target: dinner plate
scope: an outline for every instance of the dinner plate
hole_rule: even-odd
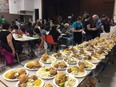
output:
[[[92,60],[86,60],[94,64],[96,64],[100,62],[100,60],[96,59],[98,58],[92,57]]]
[[[41,60],[41,57],[40,60],[41,62],[45,64],[50,64],[56,61],[56,58],[51,56],[52,57],[48,58],[48,62],[45,62]]]
[[[54,67],[54,63],[59,62],[61,61],[57,61],[53,63],[52,62],[51,67],[53,67],[59,71],[67,70],[65,69],[68,67],[70,66],[64,61],[67,66],[66,68],[56,68]]]
[[[74,86],[70,86],[73,87],[77,87],[79,84],[78,78],[77,80],[74,76],[70,75],[66,75],[69,77],[67,78],[71,78],[75,80],[76,82]],[[55,81],[55,77],[53,80],[53,85],[54,83],[55,87],[61,87],[57,85]],[[66,87],[65,85],[64,87]]]
[[[72,75],[75,77],[79,78],[87,76],[87,71],[85,69],[83,73],[80,72],[76,75],[68,72],[67,69],[68,69],[67,67],[66,72],[67,74]]]
[[[91,70],[96,68],[96,66],[92,63],[86,60],[84,61],[87,62],[93,66],[90,68],[84,68],[87,70]]]
[[[18,81],[17,77],[16,79],[10,79],[5,77],[6,74],[11,71],[18,69],[18,68],[14,69],[11,69],[7,71],[3,74],[3,78],[8,81]],[[28,71],[26,69],[26,73],[28,76]],[[21,69],[20,67],[19,69]]]
[[[37,68],[31,69],[27,67],[27,64],[30,62],[27,62],[24,66],[27,70],[31,71],[35,71],[39,69],[39,68]],[[41,62],[40,61],[41,67],[40,68],[45,66],[44,65],[42,62]],[[29,61],[32,62],[34,61]]]
[[[58,60],[62,60],[63,59],[62,55],[61,57],[57,57],[53,56],[57,53],[52,54],[52,57],[54,57]]]
[[[40,78],[37,79],[41,79],[42,83],[41,84],[39,87],[43,87],[44,85],[44,81]],[[20,87],[18,86],[19,82],[19,81],[17,82],[15,87]],[[35,85],[35,87],[36,87],[36,86]]]
[[[47,68],[51,68],[49,67],[43,67],[45,68],[40,68],[36,73],[36,75],[43,79],[47,80],[52,79],[56,76],[55,75],[53,76],[47,77],[48,74],[49,76],[50,72],[46,71],[48,72],[42,72],[42,69]]]
[[[68,58],[66,59],[68,60],[63,59],[64,61],[70,65],[75,65],[80,61],[76,58],[74,57],[73,56],[71,60],[71,57],[70,57]],[[73,63],[73,61],[74,61],[74,62]]]

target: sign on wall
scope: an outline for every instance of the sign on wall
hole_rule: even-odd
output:
[[[8,4],[9,0],[0,0],[0,12],[7,13],[9,13],[9,2]]]

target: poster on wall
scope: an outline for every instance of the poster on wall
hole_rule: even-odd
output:
[[[9,13],[9,0],[0,0],[0,12],[7,13]]]

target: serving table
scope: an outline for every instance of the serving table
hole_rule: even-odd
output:
[[[18,82],[13,82],[7,81],[3,78],[3,74],[6,70],[2,73],[0,73],[0,80],[5,83],[8,87],[16,87],[16,83]],[[40,60],[40,57],[39,57],[35,59],[30,59],[32,60],[28,59],[20,63],[23,65],[18,65],[10,67],[7,67],[7,70],[14,68],[20,68],[25,66],[22,66],[26,64],[24,63],[26,63],[33,60]],[[84,80],[93,70],[89,70],[91,71],[87,71],[87,75],[86,76],[81,78],[77,78],[77,79],[79,83],[77,84],[79,84],[78,87]],[[49,80],[44,80],[44,83],[50,83],[55,87],[53,83],[53,79]],[[28,69],[29,75],[29,76],[34,75],[36,75],[36,71],[29,71]],[[106,59],[107,58],[101,60],[96,64],[94,65],[97,67],[101,61]],[[45,64],[44,63],[45,67],[50,67],[50,64]],[[111,49],[109,52],[112,53],[112,51]],[[5,85],[4,87],[6,87]],[[114,46],[115,46],[115,45],[114,44]],[[108,55],[108,54],[107,53],[107,55]],[[1,87],[1,86],[0,85],[0,87]],[[110,51],[111,51],[111,52],[110,52]]]

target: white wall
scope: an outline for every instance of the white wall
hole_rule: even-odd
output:
[[[42,20],[42,0],[9,0],[9,13],[11,14],[15,14],[28,15],[33,15],[33,21],[35,21],[35,14],[34,9],[39,9],[39,15],[38,15],[40,20],[41,18]],[[27,11],[26,14],[21,14],[20,11],[23,10]],[[30,10],[31,12],[32,13],[29,12]]]
[[[28,11],[34,11],[34,0],[24,0],[24,9]]]
[[[114,7],[114,22],[116,22],[116,0],[115,0]]]
[[[17,14],[17,10],[16,1],[18,0],[9,0],[9,13],[13,14]]]

